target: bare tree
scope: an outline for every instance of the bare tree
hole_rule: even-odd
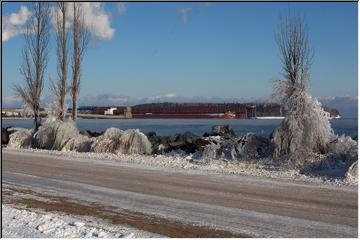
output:
[[[85,25],[85,20],[84,11],[82,3],[73,2],[73,47],[72,68],[72,72],[73,72],[71,89],[72,103],[72,119],[75,121],[77,117],[78,98],[80,89],[81,65],[83,58],[84,54],[89,42],[90,37],[90,33]]]
[[[316,98],[312,97],[309,92],[310,86],[310,69],[312,62],[313,52],[309,44],[308,33],[308,29],[305,24],[303,18],[298,15],[294,14],[281,19],[276,38],[280,50],[281,56],[284,80],[275,81],[275,95],[279,97],[283,108],[285,111],[285,118],[281,125],[274,131],[274,141],[276,144],[276,156],[278,157],[286,155],[295,160],[304,159],[307,154],[314,152],[322,152],[333,133],[329,121],[326,116],[325,112]]]
[[[51,82],[51,89],[56,97],[57,101],[56,100],[58,110],[58,114],[57,118],[62,121],[64,121],[66,114],[66,109],[67,111],[66,105],[67,81],[67,57],[68,53],[67,42],[68,36],[66,27],[67,7],[68,3],[64,2],[58,2],[57,7],[55,11],[55,26],[56,30],[57,52],[57,65],[58,79],[57,83]]]
[[[23,63],[20,70],[25,79],[25,86],[15,85],[14,90],[24,103],[24,104],[30,108],[34,117],[35,128],[37,131],[41,123],[40,110],[40,100],[43,87],[44,74],[47,64],[47,57],[50,32],[49,3],[37,2],[33,4],[33,14],[27,24],[27,27],[24,35],[25,39],[25,46],[23,52]]]

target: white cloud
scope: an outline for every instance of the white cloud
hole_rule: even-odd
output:
[[[31,13],[26,6],[21,6],[19,12],[17,13],[13,13],[8,16],[3,17],[2,22],[2,42],[5,42],[18,35],[24,33],[25,29],[24,25],[25,25],[28,19],[31,15]]]
[[[115,29],[110,26],[110,16],[111,14],[105,11],[104,7],[103,9],[103,4],[99,2],[82,2],[84,10],[85,16],[85,23],[91,33],[97,37],[102,40],[111,40],[114,35],[115,31]]]
[[[83,9],[84,15],[85,24],[86,28],[90,31],[90,33],[96,37],[101,40],[111,40],[115,32],[115,29],[111,27],[111,12],[106,12],[104,8],[104,4],[99,2],[80,2]],[[73,3],[69,3],[68,10],[66,27],[70,27],[73,20]],[[55,20],[55,16],[58,9],[54,8],[51,10],[52,15],[52,19],[54,27],[56,23]]]
[[[127,11],[126,7],[126,3],[122,2],[118,2],[120,3],[117,3],[117,7],[116,8],[117,14],[121,15],[125,15]]]

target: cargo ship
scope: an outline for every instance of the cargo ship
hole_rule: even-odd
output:
[[[280,106],[277,104],[258,104],[222,103],[153,103],[149,104],[142,104],[129,107],[122,106],[118,107],[113,106],[105,107],[93,107],[92,112],[94,114],[110,114],[122,116],[122,118],[145,119],[246,119],[264,116],[279,116],[279,110]],[[87,112],[91,109],[87,108]]]

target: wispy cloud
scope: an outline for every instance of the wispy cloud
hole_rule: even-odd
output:
[[[5,42],[16,36],[20,34],[23,34],[25,30],[25,25],[28,19],[31,15],[31,13],[26,6],[21,6],[19,12],[17,13],[13,13],[9,15],[2,18],[2,42]]]
[[[182,22],[184,23],[182,24],[187,24],[189,15],[189,13],[191,10],[191,8],[189,8],[183,7],[185,8],[180,8],[179,10]]]
[[[117,2],[116,11],[118,15],[125,15],[127,12],[126,3],[124,2],[119,2],[118,4]]]

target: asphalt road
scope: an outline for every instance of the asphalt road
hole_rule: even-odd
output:
[[[357,187],[342,187],[304,183],[280,181],[253,177],[237,176],[226,176],[215,174],[190,173],[186,171],[169,171],[107,161],[102,162],[88,159],[71,159],[63,157],[56,157],[46,154],[22,153],[4,149],[2,153],[2,177],[3,183],[21,186],[38,191],[46,192],[80,201],[90,201],[114,208],[125,209],[155,215],[182,222],[199,224],[248,236],[261,237],[357,237],[358,213]]]

